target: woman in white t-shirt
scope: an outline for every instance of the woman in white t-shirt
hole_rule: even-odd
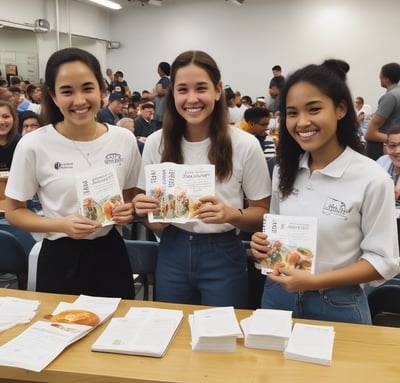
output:
[[[166,100],[166,109],[162,129],[148,136],[142,158],[142,169],[137,187],[145,191],[144,165],[165,162],[194,165],[215,164],[215,195],[200,197],[201,205],[196,212],[198,220],[194,222],[167,224],[153,223],[147,225],[154,230],[163,229],[159,250],[156,274],[156,300],[177,303],[222,306],[247,307],[247,262],[246,253],[237,229],[249,232],[261,229],[263,214],[269,209],[270,180],[263,153],[256,138],[228,124],[226,103],[222,87],[220,72],[214,60],[206,53],[199,51],[187,51],[177,57],[171,67],[171,83]],[[141,193],[134,198],[135,212],[140,216],[146,217],[148,213],[160,211],[159,200]],[[249,207],[243,210],[244,194],[248,200]]]
[[[38,261],[36,289],[45,292],[134,298],[134,288],[131,269],[124,242],[115,225],[124,225],[131,222],[133,211],[132,200],[140,165],[140,155],[133,135],[127,130],[97,122],[95,116],[100,108],[101,96],[104,85],[99,62],[92,54],[78,48],[67,48],[56,52],[49,58],[46,69],[42,103],[43,118],[47,125],[23,137],[16,149],[6,191],[7,201],[6,216],[11,224],[31,232],[39,233],[44,237]],[[127,203],[114,204],[111,212],[114,225],[103,226],[96,220],[87,218],[79,213],[76,185],[78,176],[103,171],[109,173],[111,168],[115,168],[124,199]],[[26,208],[26,203],[37,192],[43,208],[43,216],[36,215]],[[103,207],[96,206],[98,215]]]

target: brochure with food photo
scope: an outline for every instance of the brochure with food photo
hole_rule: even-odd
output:
[[[202,204],[199,199],[203,196],[215,194],[215,166],[206,164],[204,165],[186,165],[167,162],[166,163],[145,165],[146,190],[146,194],[156,198],[160,201],[160,212],[156,213],[149,213],[149,222],[176,222],[183,223],[196,220],[196,211]]]
[[[77,176],[77,180],[76,185],[79,204],[80,213],[90,219],[99,222],[104,226],[113,224],[112,213],[113,208],[123,203],[123,199],[121,189],[118,180],[116,169],[112,166],[107,168],[103,168],[86,174],[82,176]]]
[[[16,367],[38,372],[42,370],[63,351],[66,347],[82,338],[114,314],[122,298],[97,297],[81,295],[72,303],[68,302],[60,302],[53,312],[45,315],[43,319],[35,322],[20,334],[0,347],[0,365]]]
[[[260,261],[262,274],[267,274],[272,272],[280,267],[285,267],[304,270],[314,272],[316,252],[317,230],[317,217],[293,216],[285,216],[270,214],[265,214],[263,222],[263,232],[267,234],[271,247],[269,250],[267,258]]]

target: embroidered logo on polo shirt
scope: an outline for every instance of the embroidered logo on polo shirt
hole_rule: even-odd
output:
[[[331,198],[327,198],[322,208],[322,213],[326,215],[332,216],[340,219],[347,220],[349,212],[344,202]]]
[[[72,169],[73,167],[73,163],[67,163],[56,162],[54,163],[54,167],[56,170],[65,169]]]
[[[121,165],[123,161],[122,155],[118,153],[110,153],[106,155],[104,160],[105,164],[109,165],[107,164]]]

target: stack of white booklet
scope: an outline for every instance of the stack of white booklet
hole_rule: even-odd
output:
[[[183,312],[180,310],[164,309],[144,307],[131,307],[125,317],[113,318],[105,330],[92,346],[92,351],[138,355],[156,357],[163,357],[183,318]]]
[[[24,299],[13,297],[0,297],[0,332],[1,332],[18,324],[29,323],[36,314],[41,301],[35,300]]]
[[[240,323],[244,333],[245,339],[244,346],[251,348],[284,351],[287,345],[292,329],[292,311],[263,309],[256,309],[250,317],[243,319]]]
[[[219,307],[210,309],[198,310],[188,317],[191,330],[191,345],[193,351],[220,352],[234,352],[236,349],[236,339],[243,336],[233,308],[234,307]]]
[[[0,365],[17,367],[39,372],[44,368],[63,351],[66,347],[84,336],[112,315],[115,311],[121,299],[119,298],[111,298],[93,297],[81,295],[72,303],[60,302],[56,309],[52,313],[45,316],[43,320],[37,321],[18,336],[7,343],[0,347]]]
[[[296,323],[284,354],[286,359],[290,359],[307,362],[315,363],[325,365],[331,365],[335,332],[333,326],[323,326],[302,324]]]

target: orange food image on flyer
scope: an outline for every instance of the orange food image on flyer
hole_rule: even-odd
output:
[[[94,313],[89,311],[83,310],[66,310],[56,314],[50,314],[43,317],[48,320],[53,322],[68,323],[83,324],[81,325],[96,326],[100,322],[100,318]]]

